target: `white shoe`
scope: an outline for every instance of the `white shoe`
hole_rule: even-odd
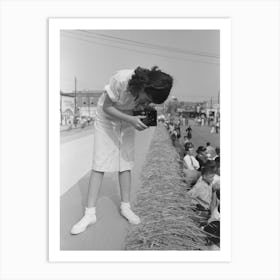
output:
[[[130,223],[136,225],[140,223],[141,221],[139,217],[131,210],[129,203],[122,203],[121,206],[121,213],[129,222]]]
[[[96,221],[95,207],[91,207],[93,208],[87,208],[85,209],[85,213],[81,220],[73,226],[71,230],[71,234],[75,234],[74,235],[84,232],[88,226],[95,223]]]

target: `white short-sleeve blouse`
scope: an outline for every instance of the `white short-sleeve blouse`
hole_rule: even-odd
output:
[[[134,73],[134,70],[128,69],[124,69],[126,70],[121,70],[111,77],[109,83],[104,88],[107,93],[112,101],[115,103],[115,107],[121,110],[130,110],[134,108],[135,104],[134,100],[134,96],[128,91],[128,83]]]
[[[103,111],[103,105],[106,95],[108,95],[114,104],[114,107],[120,110],[132,110],[135,106],[134,98],[128,90],[128,83],[134,73],[134,70],[121,70],[111,77],[109,83],[104,87],[105,91],[100,97],[97,105],[96,118],[94,126],[94,138],[93,161],[92,168],[97,171],[108,172],[131,170],[134,163],[134,154],[135,130],[133,126],[127,122],[116,119]]]

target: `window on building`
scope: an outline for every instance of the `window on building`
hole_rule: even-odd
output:
[[[87,105],[87,97],[82,97],[82,103],[83,105]]]

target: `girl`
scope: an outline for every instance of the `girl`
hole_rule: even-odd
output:
[[[133,116],[133,109],[140,109],[151,103],[161,104],[167,99],[173,84],[173,80],[171,76],[154,67],[151,70],[139,67],[134,70],[122,70],[117,72],[110,80],[109,84],[105,86],[105,90],[99,99],[97,106],[96,120],[94,126],[94,149],[92,170],[89,184],[87,206],[83,217],[71,230],[71,234],[78,234],[86,230],[87,226],[96,222],[96,204],[100,188],[103,180],[104,172],[118,172],[121,197],[121,214],[132,224],[136,224],[140,223],[140,218],[131,210],[130,205],[131,170],[133,166],[134,158],[134,147],[135,129],[142,131],[148,127],[141,120],[142,116]]]
[[[200,176],[200,172],[198,170],[200,166],[199,167],[199,162],[195,159],[194,154],[194,147],[192,143],[190,142],[189,142],[185,144],[185,147],[186,155],[183,160],[183,170],[185,177],[185,181],[189,187],[192,187],[197,181]]]

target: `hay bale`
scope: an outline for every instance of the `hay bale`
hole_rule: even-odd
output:
[[[182,172],[180,164],[180,158],[172,144],[168,133],[163,125],[159,125],[156,129],[141,175],[142,187],[138,193],[134,207],[135,211],[141,218],[141,224],[132,227],[126,238],[125,247],[128,250],[202,250],[206,249],[206,234],[193,222],[198,218],[191,206],[191,201],[187,193],[185,184],[183,181]]]

